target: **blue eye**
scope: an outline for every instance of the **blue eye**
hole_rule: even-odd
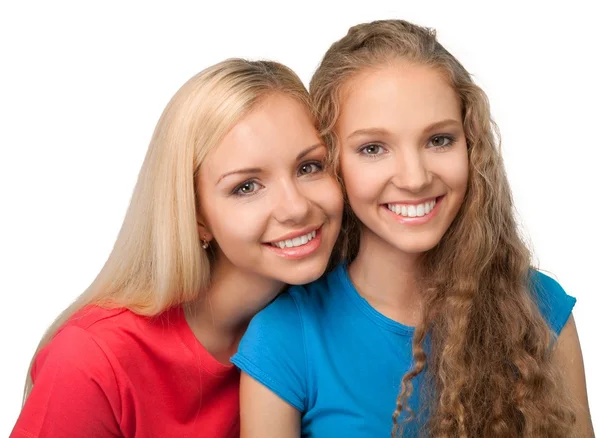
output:
[[[433,137],[432,137],[428,144],[430,146],[436,148],[445,148],[450,146],[455,142],[455,138],[451,136],[447,135],[437,135]]]
[[[360,153],[367,156],[377,156],[382,154],[386,151],[385,150],[381,145],[373,143],[371,143],[361,147],[359,150]]]
[[[232,193],[233,194],[237,196],[251,195],[260,189],[260,186],[257,182],[253,181],[246,181],[235,188]]]
[[[298,176],[308,175],[316,173],[322,171],[324,166],[321,162],[309,162],[311,163],[306,163],[301,165],[298,170]]]

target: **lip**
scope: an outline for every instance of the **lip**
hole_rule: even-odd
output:
[[[381,205],[381,208],[385,209],[386,212],[390,214],[395,221],[401,224],[408,225],[422,225],[427,223],[434,219],[437,215],[440,207],[446,195],[442,195],[442,196],[434,198],[428,198],[423,201],[416,202],[416,204],[422,203],[436,199],[436,204],[433,209],[427,214],[423,216],[417,217],[405,217],[401,215],[398,215],[387,208],[387,204]],[[406,205],[416,205],[411,202],[411,203]]]
[[[302,236],[314,231],[317,231],[321,229],[322,225],[318,225],[320,226],[313,226],[305,228],[304,229],[292,232],[289,233],[276,239],[265,242],[262,244],[269,244],[279,242],[286,240],[290,240],[294,238]]]
[[[311,231],[316,231],[315,237],[304,245],[288,248],[281,248],[271,245],[271,243],[263,243],[263,246],[277,255],[284,258],[292,260],[302,259],[311,255],[316,252],[321,245],[322,241],[322,226],[317,229],[313,227],[307,231],[299,234],[294,232],[293,237],[299,237]],[[292,234],[288,235],[292,237]]]

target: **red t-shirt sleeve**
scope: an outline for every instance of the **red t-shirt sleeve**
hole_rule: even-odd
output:
[[[61,330],[37,356],[32,371],[34,386],[11,434],[10,438],[59,437],[106,437],[121,436],[119,422],[121,408],[120,403],[119,390],[113,367],[103,350],[91,334],[77,326],[69,326]]]

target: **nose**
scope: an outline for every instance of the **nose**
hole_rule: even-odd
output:
[[[274,201],[275,203],[273,210],[274,216],[277,221],[281,223],[301,223],[305,221],[310,211],[310,201],[297,184],[291,181],[281,181],[280,187],[277,191],[278,195]]]
[[[432,177],[431,172],[428,170],[426,161],[420,148],[410,148],[410,150],[403,150],[396,162],[396,171],[392,183],[398,188],[415,193],[421,192],[425,187],[431,183]]]

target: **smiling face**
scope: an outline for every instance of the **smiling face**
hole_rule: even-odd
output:
[[[340,167],[351,208],[362,223],[361,246],[382,246],[406,254],[424,253],[437,245],[455,217],[464,199],[468,178],[468,161],[466,139],[462,124],[461,104],[455,92],[439,72],[429,67],[398,62],[361,72],[346,84],[342,93],[340,117],[335,130],[340,141]]]
[[[316,131],[308,110],[298,101],[280,94],[268,96],[236,124],[215,149],[210,152],[200,167],[199,178],[200,218],[200,235],[202,239],[216,241],[217,263],[228,263],[235,268],[289,284],[303,284],[316,279],[324,272],[340,227],[342,206],[341,190],[334,177],[324,169],[327,151]]]

